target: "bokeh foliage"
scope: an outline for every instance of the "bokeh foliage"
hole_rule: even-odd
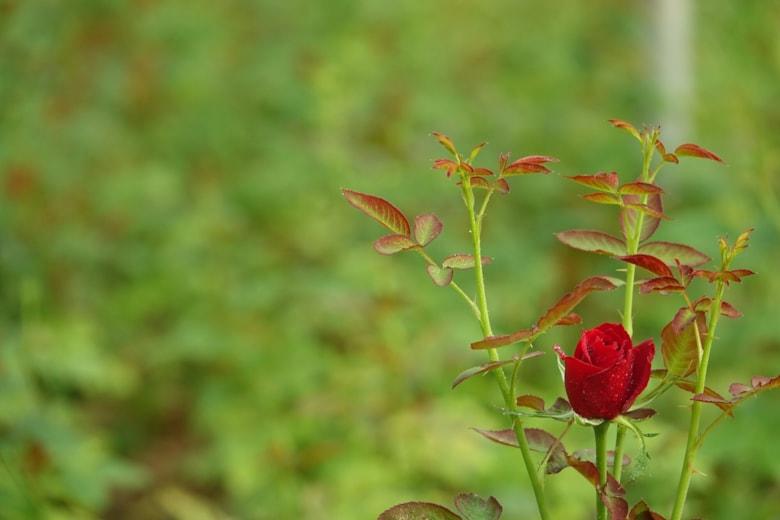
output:
[[[617,169],[627,181],[638,173],[638,155],[630,138],[606,125],[606,118],[665,124],[656,68],[655,2],[384,1],[0,0],[0,170],[2,181],[0,264],[0,501],[4,518],[246,518],[367,519],[393,503],[416,498],[446,503],[461,489],[499,497],[510,517],[532,516],[535,504],[517,458],[476,436],[467,427],[499,427],[498,396],[490,380],[473,380],[450,392],[452,377],[484,358],[466,347],[480,332],[457,297],[429,283],[418,257],[379,258],[369,244],[381,231],[340,200],[339,186],[385,195],[411,214],[436,210],[446,226],[433,248],[440,256],[469,249],[457,194],[429,164],[441,152],[427,133],[444,130],[464,147],[488,139],[484,160],[503,151],[556,155],[558,175]],[[780,106],[777,101],[780,73],[779,6],[774,2],[696,1],[693,35],[694,95],[682,119],[690,122],[686,138],[719,152],[729,167],[693,161],[661,173],[670,221],[656,237],[690,242],[715,257],[717,236],[757,228],[743,261],[760,275],[731,290],[729,300],[747,315],[720,328],[711,371],[715,387],[780,368],[776,294],[780,291]],[[557,296],[591,273],[612,274],[616,263],[567,250],[552,235],[563,228],[616,226],[609,211],[577,200],[578,187],[555,175],[518,179],[511,194],[496,201],[488,216],[484,251],[496,259],[485,271],[496,329],[505,333],[527,325]],[[710,440],[701,454],[688,511],[711,519],[770,518],[780,500],[777,400],[770,394],[744,405]],[[661,512],[669,508],[684,442],[685,396],[669,394],[660,404],[649,472],[628,487],[631,500],[643,497]],[[587,518],[592,490],[565,471],[548,485],[556,518]],[[657,337],[679,304],[662,296],[639,297],[637,338]],[[551,354],[529,361],[524,374],[528,391],[551,398],[563,391]],[[618,320],[619,295],[596,295],[582,311],[586,325]],[[538,347],[548,352],[553,340],[571,347],[578,331],[559,331]]]

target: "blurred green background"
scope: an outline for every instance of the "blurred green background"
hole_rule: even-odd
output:
[[[554,175],[515,179],[511,195],[496,198],[488,216],[484,248],[495,260],[486,273],[494,326],[501,333],[523,327],[578,280],[593,274],[615,274],[615,261],[566,249],[552,233],[577,226],[617,231],[613,208],[587,205],[563,175],[614,169],[630,180],[641,167],[635,141],[605,123],[611,117],[665,126],[668,145],[691,140],[722,154],[728,166],[690,159],[661,173],[670,221],[659,229],[658,239],[687,241],[714,256],[717,236],[756,227],[752,245],[739,264],[760,274],[731,289],[728,298],[746,317],[722,322],[711,368],[711,385],[724,392],[729,382],[780,371],[777,262],[780,257],[780,3],[769,1],[644,2],[376,0],[299,1],[0,0],[0,339],[0,514],[1,518],[264,519],[370,519],[394,503],[414,499],[444,502],[463,489],[498,497],[509,518],[535,518],[533,498],[518,456],[479,438],[468,427],[503,428],[493,378],[471,380],[452,392],[448,386],[457,373],[484,360],[466,347],[480,331],[454,292],[432,286],[417,256],[379,257],[369,244],[384,231],[343,202],[340,186],[383,195],[412,215],[434,210],[445,222],[445,232],[430,248],[435,257],[468,250],[467,228],[457,192],[429,163],[443,152],[428,135],[432,129],[450,134],[463,149],[488,139],[481,163],[491,167],[500,151],[559,156]],[[775,394],[749,401],[710,438],[700,456],[687,513],[709,519],[780,519],[780,417]],[[684,445],[687,396],[672,391],[657,403],[661,413],[645,428],[662,434],[649,441],[653,457],[647,472],[627,487],[632,503],[640,498],[668,514]],[[563,391],[550,348],[555,341],[571,350],[581,327],[554,332],[536,346],[548,354],[525,365],[521,391],[552,399]],[[547,481],[555,518],[586,519],[592,514],[592,489],[569,469]],[[680,304],[674,297],[640,296],[636,337],[655,337]],[[595,294],[581,310],[587,326],[618,319],[621,294]],[[567,439],[572,448],[590,446],[590,432],[576,432]],[[457,280],[472,290],[467,272]]]

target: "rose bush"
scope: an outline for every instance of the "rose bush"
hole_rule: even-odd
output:
[[[610,420],[627,411],[635,400],[648,384],[655,347],[651,339],[634,347],[628,334],[621,324],[604,323],[595,328],[584,331],[577,345],[573,356],[568,356],[559,347],[555,349],[565,363],[565,388],[572,407],[576,413],[585,418]]]

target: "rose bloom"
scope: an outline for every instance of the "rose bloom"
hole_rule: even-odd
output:
[[[574,411],[584,418],[609,420],[627,411],[648,384],[655,347],[653,341],[649,339],[634,347],[630,337],[621,324],[604,323],[595,328],[584,331],[577,345],[573,356],[568,356],[557,346],[556,350],[565,364],[565,385],[568,398]]]

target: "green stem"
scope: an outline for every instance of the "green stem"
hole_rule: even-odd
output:
[[[596,464],[598,469],[599,479],[599,485],[596,491],[597,520],[607,520],[607,512],[606,507],[601,498],[601,491],[605,489],[607,481],[607,434],[610,422],[604,422],[599,425],[594,426],[594,430],[596,447]]]
[[[613,467],[613,476],[619,483],[622,475],[622,464],[624,449],[624,441],[626,433],[626,429],[623,425],[618,425],[616,433]]]
[[[633,303],[636,268],[635,264],[628,264],[626,270],[625,298],[622,319],[622,324],[629,336],[633,336]],[[622,455],[624,451],[625,429],[622,425],[618,425],[616,434],[613,467],[613,473],[616,480],[620,482],[622,475]],[[641,181],[651,181],[658,170],[651,177],[650,170],[654,144],[654,139],[651,135],[642,142],[642,152],[643,160],[641,176]],[[644,213],[638,212],[633,232],[627,243],[627,255],[633,255],[638,252],[644,218]],[[642,199],[642,204],[647,202],[646,194]]]
[[[703,402],[693,401],[691,409],[691,417],[686,447],[671,520],[680,520],[683,511],[699,445],[698,438]],[[719,281],[716,291],[716,295],[711,305],[709,312],[710,319],[705,342],[703,346],[701,359],[697,372],[697,380],[695,388],[695,394],[699,394],[704,391],[710,354],[716,328],[718,323],[724,290],[724,283]]]
[[[462,180],[463,196],[468,213],[474,251],[477,304],[479,311],[479,320],[484,338],[493,335],[488,309],[482,262],[481,245],[481,221],[487,205],[484,201],[479,214],[479,222],[475,213],[474,195],[468,178],[463,175]],[[542,482],[536,471],[524,431],[522,422],[518,417],[513,422],[513,428],[521,453],[525,467],[533,489],[540,517],[543,520],[548,520],[550,516],[547,510]],[[503,369],[499,368],[493,371],[496,375],[497,381],[503,397],[506,408],[511,411],[516,410],[515,396]],[[488,350],[490,361],[499,361],[499,355],[494,347]]]
[[[460,286],[453,281],[448,285],[451,287],[462,297],[469,306],[472,311],[475,315],[478,320],[480,319],[480,312],[474,301],[465,292]],[[416,250],[426,261],[429,265],[433,265],[438,267],[438,263],[433,260],[422,248],[418,247]]]

